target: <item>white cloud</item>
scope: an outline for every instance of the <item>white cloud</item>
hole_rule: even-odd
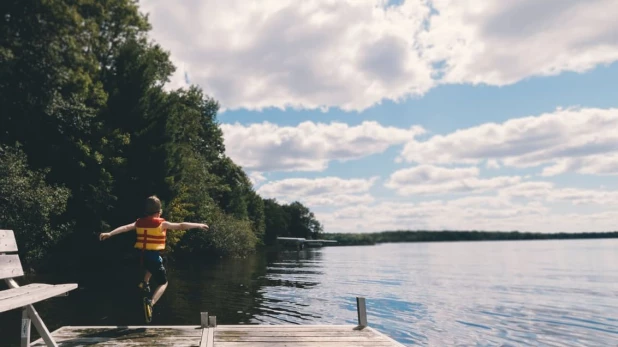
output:
[[[472,192],[481,194],[455,198],[452,194],[436,200],[414,202],[407,200],[397,201],[387,198],[375,198],[370,192],[379,177],[360,179],[345,179],[337,177],[309,178],[292,178],[269,182],[258,189],[258,193],[265,198],[276,198],[281,204],[299,201],[313,210],[317,218],[324,224],[326,232],[373,232],[389,230],[465,230],[559,232],[605,231],[615,230],[615,220],[618,216],[618,190],[559,187],[554,183],[543,181],[511,182],[503,187],[479,188]],[[449,168],[421,167],[416,173],[407,175],[408,179],[430,185],[447,186],[458,176],[476,178],[478,171],[474,168]]]
[[[312,207],[333,206],[346,206],[358,204],[364,204],[373,202],[375,200],[373,196],[369,194],[322,194],[324,195],[310,196],[305,198],[300,201],[306,206]]]
[[[502,189],[499,193],[500,196],[511,198],[512,197],[520,197],[532,200],[547,202],[565,202],[575,206],[586,205],[594,205],[598,207],[607,207],[618,206],[618,191],[603,189],[590,189],[567,187],[557,187],[553,182],[533,181],[525,182]]]
[[[142,11],[149,13],[155,40],[171,51],[173,61],[179,67],[169,87],[183,86],[185,74],[221,102],[224,108],[302,107],[307,108],[341,107],[346,110],[362,110],[385,99],[396,100],[423,93],[440,83],[484,83],[502,85],[516,82],[531,76],[556,74],[562,71],[583,71],[597,65],[618,60],[618,7],[615,0],[546,0],[459,0],[407,1],[397,6],[386,6],[386,0],[325,0],[299,1],[267,0],[252,4],[240,0],[214,1],[183,0],[179,1],[147,0],[140,3]]]
[[[531,76],[540,75],[554,75],[564,71],[585,71],[599,64],[609,63],[618,60],[618,23],[615,19],[618,15],[618,5],[615,0],[434,0],[430,2],[439,14],[431,17],[429,29],[420,36],[424,47],[429,47],[424,55],[434,61],[444,63],[442,83],[485,83],[493,85],[502,85],[514,83]]]
[[[513,230],[512,222],[521,219],[529,219],[540,220],[548,212],[546,208],[535,203],[527,204],[515,204],[501,197],[484,197],[480,199],[466,198],[456,200],[444,201],[440,200],[418,203],[405,203],[385,202],[369,205],[359,205],[346,207],[330,213],[317,214],[317,217],[324,221],[327,232],[374,232],[388,230],[487,230]]]
[[[327,168],[329,161],[356,159],[383,152],[390,146],[404,143],[423,133],[423,129],[419,127],[413,127],[406,129],[383,126],[376,122],[367,121],[355,126],[335,122],[328,124],[306,121],[295,127],[281,126],[267,122],[249,125],[233,124],[222,124],[226,149],[226,154],[245,169],[264,172],[271,171],[321,171]]]
[[[618,216],[618,211],[614,210],[605,211],[601,210],[594,213],[573,213],[556,211],[537,201],[515,202],[503,196],[484,196],[482,197],[470,197],[446,201],[440,200],[419,203],[389,202],[349,206],[330,212],[316,213],[316,217],[323,222],[326,232],[377,232],[389,230],[462,230],[496,231],[549,232],[600,232],[616,230],[615,220]]]
[[[429,62],[423,60],[418,51],[414,49],[415,37],[422,29],[422,24],[430,9],[420,2],[409,2],[400,7],[385,9],[382,1],[353,0],[347,1],[261,1],[255,5],[240,0],[214,1],[185,0],[172,2],[160,0],[149,0],[142,3],[143,11],[150,13],[154,38],[172,52],[172,56],[183,65],[174,78],[174,82],[183,81],[185,71],[198,84],[220,101],[227,108],[301,107],[314,108],[339,106],[347,110],[367,108],[384,98],[397,99],[406,95],[423,93],[434,85]]]
[[[616,229],[614,219],[618,217],[618,190],[559,187],[554,183],[543,181],[525,181],[486,191],[477,190],[473,193],[484,193],[457,198],[451,193],[441,199],[413,202],[409,200],[394,201],[388,198],[365,203],[359,202],[340,204],[338,210],[318,211],[315,216],[325,225],[326,232],[376,232],[388,230],[475,230],[502,231],[563,232],[612,231]],[[439,168],[423,168],[415,174],[406,175],[430,186],[437,185],[447,186],[457,175],[475,178],[477,171],[472,168],[449,169]]]
[[[583,174],[602,175],[618,175],[618,153],[612,153],[614,154],[592,155],[587,157],[567,158],[557,160],[554,165],[544,168],[542,172],[542,176],[553,176],[568,172],[575,172]]]
[[[447,168],[428,165],[420,165],[415,167],[399,170],[393,173],[385,184],[386,187],[394,189],[401,195],[428,194],[467,193],[476,193],[493,190],[514,185],[520,182],[522,178],[515,176],[506,176],[487,178],[479,178],[480,171],[477,167],[454,168]]]
[[[249,173],[249,179],[254,186],[256,186],[267,180],[266,177],[260,172],[254,171]]]
[[[488,160],[486,164],[486,167],[490,169],[499,169],[501,167],[498,161],[494,159],[490,159],[492,160]]]
[[[618,149],[618,109],[606,109],[587,108],[583,109],[559,109],[552,113],[509,120],[501,124],[487,123],[472,128],[462,129],[446,135],[436,135],[424,141],[413,140],[406,144],[400,158],[408,162],[439,164],[455,163],[476,164],[484,160],[500,160],[504,166],[523,168],[534,167],[545,164],[554,164],[554,166],[546,169],[544,173],[548,175],[566,172],[572,169],[579,172],[593,174],[615,174],[618,167],[616,156]]]
[[[548,182],[531,181],[529,182],[523,182],[519,184],[509,187],[502,189],[499,193],[500,195],[508,197],[520,197],[530,199],[545,199],[550,196],[554,187],[554,183]]]
[[[374,177],[366,179],[344,179],[337,177],[325,177],[312,179],[302,178],[292,178],[269,182],[260,187],[257,192],[262,196],[266,198],[274,198],[283,203],[290,203],[294,201],[299,201],[305,205],[312,207],[329,205],[332,206],[339,206],[353,204],[368,203],[375,200],[368,192],[378,178]]]
[[[574,205],[594,205],[607,207],[612,206],[618,206],[618,191],[597,190],[574,188],[563,188],[561,189],[557,189],[551,193],[547,198],[548,201],[562,201],[569,202]]]

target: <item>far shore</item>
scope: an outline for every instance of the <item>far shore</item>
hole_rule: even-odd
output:
[[[488,231],[383,231],[385,232],[362,233],[325,233],[321,235],[321,238],[329,240],[336,240],[336,243],[328,246],[372,245],[386,243],[406,243],[429,242],[447,242],[470,241],[502,241],[525,240],[562,240],[585,239],[605,239],[618,238],[618,231],[608,232],[554,233],[544,233],[522,232],[514,231],[510,232]]]

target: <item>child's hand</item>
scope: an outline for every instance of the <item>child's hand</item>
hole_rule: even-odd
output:
[[[205,230],[209,229],[209,226],[205,224],[200,224],[199,228]]]
[[[102,241],[109,238],[110,236],[111,238],[111,234],[109,233],[101,233],[100,236],[100,241]]]

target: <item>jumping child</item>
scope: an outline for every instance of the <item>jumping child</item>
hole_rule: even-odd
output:
[[[103,241],[114,235],[136,229],[137,240],[133,247],[142,251],[141,258],[142,263],[146,271],[143,280],[139,285],[146,294],[150,293],[149,281],[153,276],[158,285],[152,294],[152,299],[146,295],[144,298],[144,306],[147,323],[151,323],[153,307],[160,298],[167,287],[167,276],[160,252],[165,249],[166,241],[166,231],[170,229],[173,230],[184,230],[197,228],[207,230],[209,225],[198,223],[190,223],[186,222],[178,223],[171,223],[161,218],[162,209],[160,200],[155,196],[151,196],[147,198],[145,208],[145,217],[136,219],[136,222],[119,227],[110,232],[100,234],[100,240]]]

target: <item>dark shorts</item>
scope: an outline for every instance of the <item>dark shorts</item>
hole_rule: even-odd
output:
[[[163,264],[163,260],[159,252],[160,251],[144,251],[143,256],[143,264],[146,270],[148,270],[152,275],[152,279],[161,285],[167,283],[167,279],[166,270]]]

